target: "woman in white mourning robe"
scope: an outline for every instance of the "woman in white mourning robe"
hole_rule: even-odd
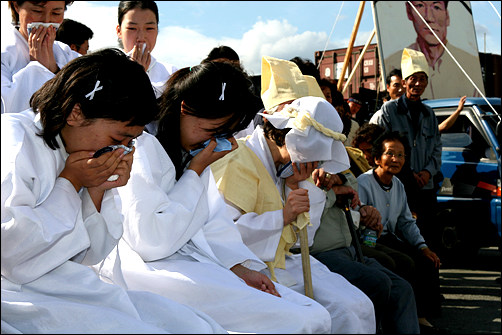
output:
[[[158,35],[159,12],[155,1],[120,1],[118,8],[118,23],[116,30],[120,45],[129,56],[143,66],[150,79],[157,98],[161,96],[165,88],[167,81],[170,77],[178,68],[171,64],[159,61],[151,54],[155,47]],[[147,131],[155,136],[157,129],[157,121],[155,121],[146,126]]]
[[[304,261],[299,253],[292,254],[291,250],[300,248],[295,231],[304,228],[307,232],[309,246],[313,244],[315,234],[320,225],[320,220],[326,199],[326,193],[317,186],[310,176],[318,165],[328,172],[335,174],[349,168],[349,161],[342,142],[346,137],[341,133],[343,125],[338,114],[332,105],[326,100],[314,77],[303,75],[297,65],[290,61],[264,56],[262,60],[261,96],[265,109],[263,126],[257,126],[251,136],[239,141],[240,148],[211,165],[219,191],[223,194],[230,213],[246,245],[269,266],[267,270],[274,280],[299,292],[306,292],[304,280]],[[372,302],[364,293],[340,275],[332,272],[324,265],[309,255],[310,271],[312,280],[313,298],[330,312],[332,323],[331,333],[374,333],[376,329],[375,315]]]
[[[6,35],[2,34],[1,47],[1,81],[2,113],[15,113],[20,112],[30,107],[29,101],[34,92],[40,88],[46,81],[50,79],[67,63],[80,55],[65,44],[55,40],[57,28],[64,18],[66,6],[74,1],[9,1],[14,26]],[[33,28],[27,27],[35,22],[52,23],[53,26]]]
[[[211,165],[220,192],[224,195],[232,216],[246,245],[264,261],[269,265],[268,271],[274,274],[277,282],[285,285],[298,292],[305,292],[302,256],[299,252],[300,244],[295,238],[290,239],[291,219],[300,224],[299,215],[303,213],[309,214],[310,225],[306,226],[310,246],[320,223],[320,216],[323,212],[326,197],[325,192],[309,180],[315,163],[322,161],[321,167],[334,174],[346,169],[348,161],[342,143],[309,125],[304,129],[298,129],[292,124],[301,125],[302,114],[308,113],[313,120],[322,126],[332,130],[332,136],[341,135],[342,124],[335,109],[326,100],[316,97],[302,97],[285,106],[294,114],[289,116],[285,113],[276,113],[267,116],[264,126],[257,126],[251,136],[238,142],[240,146],[247,146],[247,153],[243,153],[244,147]],[[331,271],[323,264],[309,255],[310,267],[314,299],[321,304],[330,312],[332,320],[331,333],[374,333],[376,329],[375,315],[372,302],[364,293],[340,275]],[[290,172],[295,171],[286,182],[286,170],[292,160],[295,165]],[[276,129],[271,124],[292,129],[285,135],[285,129]],[[286,143],[280,147],[277,143],[284,141],[284,134]],[[293,254],[287,252],[297,249]],[[267,120],[274,117],[273,121]]]
[[[90,266],[97,266],[115,247],[123,232],[123,222],[117,188],[128,183],[134,152],[131,141],[144,132],[144,126],[154,118],[158,109],[151,85],[142,67],[130,59],[117,49],[106,49],[74,59],[34,94],[31,109],[18,113],[3,114],[1,122],[2,151],[1,188],[1,333],[225,333],[224,329],[204,313],[150,292],[128,291],[122,287],[101,281]],[[118,144],[118,149],[95,158],[93,156],[99,148]]]
[[[121,274],[129,288],[147,290],[163,295],[207,313],[228,331],[251,333],[327,333],[332,329],[329,314],[321,305],[307,297],[281,285],[274,285],[271,280],[259,271],[267,267],[244,244],[231,218],[226,215],[225,204],[218,192],[209,165],[237,147],[236,141],[231,135],[247,126],[255,115],[256,96],[249,89],[251,82],[242,70],[226,62],[209,62],[192,67],[180,69],[169,80],[160,105],[161,115],[157,139],[146,133],[136,142],[136,155],[129,183],[118,190],[124,203],[125,226],[123,239],[119,243]],[[112,271],[114,263],[110,256],[110,263],[100,272],[111,280],[119,271]]]

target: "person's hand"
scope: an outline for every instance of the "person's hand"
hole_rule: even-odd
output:
[[[456,111],[458,112],[462,111],[465,103],[466,99],[467,96],[462,96],[459,101],[459,103]]]
[[[427,247],[422,249],[421,250],[422,254],[427,258],[431,260],[434,264],[435,268],[439,268],[441,264],[440,259],[434,252]]]
[[[28,38],[29,53],[30,57],[30,61],[38,61],[42,65],[55,74],[58,70],[58,66],[53,52],[53,46],[56,36],[56,29],[52,26],[46,27],[40,26],[37,28],[33,28]]]
[[[144,67],[145,71],[147,71],[149,67],[151,59],[151,51],[146,43],[147,42],[137,42],[131,51],[130,56],[130,58],[142,65]],[[143,51],[143,45],[145,46]]]
[[[239,277],[245,281],[247,285],[255,288],[259,290],[273,295],[279,297],[281,297],[277,291],[273,283],[267,276],[262,273],[249,269],[239,264],[238,264],[229,269],[233,272]]]
[[[305,180],[311,176],[313,171],[317,168],[318,162],[310,162],[306,163],[300,163],[300,169],[297,168],[297,164],[293,163],[292,162],[293,174],[285,179],[286,186],[293,190],[298,189],[298,183]]]
[[[346,185],[336,185],[332,187],[332,188],[337,197],[338,198],[343,199],[341,198],[347,199],[347,198],[351,200],[350,206],[353,210],[354,209],[358,206],[362,205],[361,204],[357,191],[351,187]]]
[[[78,151],[70,154],[66,160],[64,169],[59,176],[68,179],[73,185],[77,192],[83,187],[91,188],[94,187],[101,187],[103,190],[125,185],[129,179],[129,175],[132,162],[132,154],[124,155],[125,150],[120,148],[112,152],[106,153],[97,158],[93,158],[94,151]],[[113,174],[119,174],[119,177],[116,181],[110,182],[106,180]]]
[[[359,211],[360,215],[360,223],[365,226],[373,230],[377,231],[378,235],[379,238],[383,230],[383,226],[381,222],[381,215],[378,210],[374,206],[366,205],[361,207]]]
[[[67,179],[71,182],[77,192],[83,187],[86,187],[91,198],[98,212],[100,211],[102,199],[106,190],[125,185],[129,179],[132,166],[134,147],[131,153],[124,155],[125,150],[121,148],[114,151],[106,153],[96,158],[92,157],[95,152],[83,151],[75,152],[69,155],[65,163],[65,166],[59,177]],[[113,175],[118,175],[117,179],[113,181],[108,181],[108,178]]]
[[[108,181],[108,179],[100,185],[93,187],[89,186],[88,189],[96,188],[101,190],[105,190],[126,185],[130,177],[130,173],[132,168],[133,157],[135,150],[134,146],[130,153],[126,154],[124,149],[120,148],[112,152],[104,154],[97,158],[93,158],[93,160],[98,160],[104,158],[103,165],[114,166],[115,162],[116,162],[115,157],[111,154],[120,150],[122,154],[119,152],[120,158],[117,166],[111,175],[116,175],[119,177],[113,181]]]
[[[285,226],[296,220],[297,216],[302,213],[308,212],[310,208],[310,204],[308,194],[308,190],[304,189],[297,189],[291,191],[288,195],[285,205],[283,209],[283,214],[284,226]]]
[[[343,183],[342,179],[336,174],[331,174],[327,172],[322,168],[318,168],[318,169],[313,170],[312,177],[316,186],[324,190],[330,190],[333,186],[338,185],[342,185]]]
[[[227,138],[227,140],[231,142],[232,146],[230,150],[227,150],[218,152],[212,151],[216,148],[217,144],[216,139],[212,138],[209,144],[201,151],[192,158],[189,164],[188,168],[193,170],[200,176],[207,166],[208,166],[222,157],[238,148],[238,144],[234,137]]]
[[[423,188],[426,184],[427,185],[430,179],[431,175],[428,171],[424,170],[414,174],[415,179],[419,187],[419,188]]]

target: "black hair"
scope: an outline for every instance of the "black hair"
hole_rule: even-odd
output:
[[[156,21],[158,25],[159,21],[159,13],[157,4],[153,1],[120,1],[119,5],[118,6],[118,22],[119,26],[120,26],[123,20],[123,18],[128,11],[138,8],[141,9],[149,9],[153,11],[156,17]]]
[[[299,57],[298,56],[291,59],[289,60],[292,62],[296,64],[299,68],[303,75],[309,75],[315,78],[318,83],[319,83],[321,79],[319,71],[314,63],[308,59]]]
[[[18,5],[18,7],[22,6],[26,1],[8,1],[8,4],[11,11],[12,23],[14,26],[19,25],[19,15],[15,9],[14,3]],[[65,1],[65,6],[64,10],[66,11],[67,10],[67,6],[72,4],[75,1]],[[44,4],[48,1],[28,1],[35,4],[42,3],[40,4]]]
[[[354,138],[352,142],[352,146],[358,148],[360,144],[365,142],[368,143],[374,143],[375,140],[386,131],[385,128],[377,124],[370,123],[366,122],[356,131]]]
[[[402,144],[405,149],[405,155],[408,155],[408,151],[406,150],[407,146],[407,141],[403,134],[399,132],[395,131],[390,132],[385,130],[381,135],[377,137],[373,145],[371,152],[373,159],[378,158],[378,159],[383,155],[384,151],[384,143],[387,141],[398,141]]]
[[[264,122],[263,126],[264,136],[269,139],[273,141],[278,147],[283,147],[285,144],[285,138],[287,134],[291,129],[291,128],[278,129],[273,126],[268,120]]]
[[[78,57],[69,62],[57,73],[55,77],[46,82],[39,90],[35,92],[30,101],[33,111],[40,114],[43,127],[41,135],[50,148],[55,149],[59,147],[55,139],[66,124],[67,119],[75,105],[79,105],[85,119],[92,123],[95,119],[105,119],[128,122],[128,126],[144,126],[152,121],[156,117],[158,110],[154,92],[150,81],[142,66],[131,59],[118,49],[111,48],[99,50],[89,54]]]
[[[342,93],[336,89],[334,90],[332,90],[332,103],[334,107],[342,106],[345,101]]]
[[[156,136],[170,157],[176,168],[177,180],[181,177],[186,162],[182,162],[182,150],[180,140],[180,124],[181,104],[184,103],[187,114],[204,119],[217,119],[230,116],[224,124],[213,130],[214,135],[222,135],[229,136],[247,127],[256,115],[257,97],[252,90],[252,83],[248,76],[242,69],[226,62],[215,62],[209,61],[196,66],[183,68],[175,72],[168,80],[163,94],[159,99],[160,115],[157,134]]]
[[[223,58],[223,59],[227,59],[231,61],[235,61],[239,62],[241,60],[240,59],[237,53],[231,47],[225,46],[219,46],[214,48],[210,51],[208,55],[202,62],[206,62],[215,60]]]
[[[318,83],[320,87],[324,86],[329,88],[333,96],[333,91],[337,89],[336,88],[332,80],[325,78],[323,78],[319,80]]]
[[[392,76],[400,76],[398,77],[402,78],[402,73],[400,69],[396,68],[392,70],[391,70],[387,76],[386,79],[386,84],[389,85],[391,84]]]
[[[93,31],[86,25],[74,20],[68,19],[64,19],[56,33],[56,40],[60,41],[70,46],[73,44],[79,49],[82,44],[87,40],[90,40],[93,36]]]
[[[158,26],[159,20],[159,13],[157,4],[153,1],[120,1],[118,8],[118,25],[121,26],[123,19],[127,12],[136,8],[145,10],[147,9],[151,10],[154,14],[156,18],[156,22]],[[122,40],[118,37],[118,43],[120,48],[124,48]]]

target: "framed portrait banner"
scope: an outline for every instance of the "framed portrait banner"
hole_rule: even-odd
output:
[[[479,58],[479,54],[470,2],[466,1],[372,1],[372,7],[383,76],[393,69],[401,67],[401,58],[404,47],[423,52],[429,64],[429,78],[427,87],[421,98],[426,99],[451,98],[460,97],[464,95],[478,97],[485,94]]]

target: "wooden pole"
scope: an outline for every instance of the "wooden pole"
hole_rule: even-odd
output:
[[[355,64],[346,82],[342,91],[341,90],[342,94],[343,94],[347,88],[354,74],[362,60],[364,55],[372,40],[376,32],[377,31],[373,30],[371,35],[367,41],[363,49],[360,54],[358,59]]]
[[[307,226],[299,230],[300,244],[302,264],[304,283],[305,295],[308,297],[313,299],[313,289],[311,273],[310,261],[309,254],[308,237]]]
[[[365,3],[365,1],[361,1],[360,4],[356,18],[352,33],[346,53],[342,70],[341,74],[338,81],[337,88],[338,91],[341,91],[342,85],[344,80],[343,79],[352,53],[353,45],[355,40],[364,9]]]

